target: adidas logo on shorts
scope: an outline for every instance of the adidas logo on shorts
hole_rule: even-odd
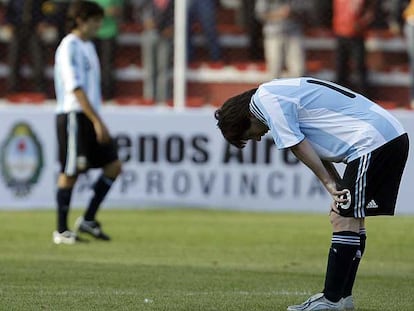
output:
[[[371,200],[367,205],[367,209],[371,209],[378,208],[378,207],[377,203],[373,200]]]

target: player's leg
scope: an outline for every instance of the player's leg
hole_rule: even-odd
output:
[[[93,187],[93,195],[85,212],[83,217],[78,218],[75,224],[75,230],[88,233],[96,238],[109,241],[110,237],[102,231],[100,223],[96,219],[96,215],[102,203],[117,177],[121,172],[122,166],[121,162],[118,158],[117,147],[114,140],[107,144],[99,144],[96,140],[93,127],[89,122],[87,122],[88,134],[86,134],[90,143],[88,151],[87,151],[90,167],[102,168],[102,173],[96,181]]]
[[[72,197],[72,191],[76,181],[76,176],[68,176],[63,173],[61,173],[58,178],[57,189],[56,193],[57,211],[57,230],[53,232],[53,242],[56,244],[74,244],[77,239],[76,234],[69,229],[68,224],[68,219],[70,206],[70,202]]]
[[[84,215],[84,219],[87,221],[93,221],[99,208],[101,203],[102,203],[113,184],[119,174],[120,174],[122,165],[118,159],[106,165],[103,169],[103,173],[99,177],[95,183],[93,187],[94,194]]]
[[[386,215],[393,215],[400,182],[407,158],[408,152],[408,136],[404,134],[372,152],[361,157],[348,164],[342,180],[342,186],[350,191],[350,204],[338,207],[340,215],[331,212],[331,220],[333,227],[332,245],[329,254],[324,293],[313,296],[301,305],[288,307],[288,310],[345,310],[354,310],[352,295],[344,296],[351,293],[361,257],[364,251],[366,238],[364,220],[365,216]],[[339,296],[345,299],[340,300],[335,304]]]
[[[331,245],[329,252],[326,275],[324,289],[322,293],[316,294],[300,305],[296,305],[288,307],[287,311],[310,310],[342,310],[343,305],[342,296],[345,284],[348,274],[351,269],[352,263],[360,244],[359,229],[360,220],[350,217],[344,217],[336,213],[332,212],[330,218],[332,224],[333,230]]]
[[[82,232],[87,233],[98,239],[102,240],[109,241],[110,239],[109,235],[103,232],[101,224],[96,219],[96,215],[102,203],[117,177],[121,171],[121,163],[119,160],[115,160],[104,167],[103,172],[100,176],[95,183],[93,187],[94,194],[90,201],[89,205],[85,212],[83,217],[78,218],[75,223],[75,230],[78,232]]]
[[[324,290],[325,297],[329,300],[334,302],[339,301],[344,297],[345,287],[352,291],[352,287],[354,282],[359,263],[361,251],[361,237],[360,230],[364,223],[365,211],[365,206],[368,201],[369,193],[367,193],[367,187],[369,183],[368,173],[372,158],[371,153],[353,161],[347,165],[341,183],[342,187],[349,190],[349,200],[347,204],[343,204],[337,205],[340,214],[332,212],[330,216],[333,229],[332,241],[328,257],[327,269],[326,274]],[[352,282],[348,283],[351,276]],[[364,241],[365,234],[362,238],[364,244]]]
[[[70,113],[68,114],[61,114],[56,117],[56,126],[58,142],[59,158],[61,170],[57,183],[56,199],[57,207],[57,229],[53,233],[53,241],[57,244],[73,244],[76,239],[76,235],[70,231],[67,223],[70,206],[72,191],[77,179],[77,157],[78,153],[77,146],[77,119],[75,113]]]
[[[357,188],[363,189],[363,195],[360,197],[365,199],[358,204],[355,204],[361,208],[354,208],[354,215],[363,217],[367,216],[384,215],[393,215],[400,182],[406,161],[408,148],[408,140],[405,134],[397,138],[376,150],[370,156],[366,171],[362,179],[356,180],[363,180],[364,184]],[[345,285],[343,295],[343,301],[345,310],[353,310],[353,306],[352,291],[360,262],[364,253],[366,244],[366,235],[365,222],[364,218],[359,218],[359,228],[360,246],[352,263]],[[346,174],[353,176],[349,172],[353,170],[352,167]]]
[[[324,290],[325,297],[332,302],[339,302],[343,296],[346,281],[353,265],[354,259],[358,256],[358,252],[360,248],[360,234],[359,236],[360,219],[342,216],[332,212],[330,217],[333,228],[333,233],[328,258],[328,259]]]
[[[355,187],[355,180],[363,180],[366,173],[366,167],[369,163],[362,159],[358,159],[348,164],[341,182],[342,187],[349,190],[348,203],[337,207],[340,211],[340,215],[336,212],[332,211],[330,217],[333,232],[328,257],[324,288],[323,292],[312,297],[300,305],[288,307],[288,310],[341,310],[343,293],[346,281],[354,259],[360,246],[360,238],[359,233],[360,223],[360,219],[354,217],[354,208],[364,195],[359,190],[361,189]]]
[[[352,294],[353,287],[356,277],[359,266],[361,260],[365,250],[366,240],[366,234],[365,223],[364,219],[360,219],[360,227],[359,232],[360,242],[360,246],[353,260],[345,285],[343,295],[343,303],[345,311],[349,311],[354,310],[354,304]]]
[[[62,233],[69,229],[67,221],[69,212],[72,193],[73,188],[76,181],[76,176],[68,176],[63,173],[61,173],[58,178],[56,198],[57,204],[57,232]]]

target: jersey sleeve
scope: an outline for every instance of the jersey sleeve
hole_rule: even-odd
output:
[[[274,141],[278,149],[285,149],[300,143],[305,137],[303,133],[301,132],[298,119],[298,99],[277,95],[273,94],[264,88],[262,88],[256,94],[254,100],[259,109],[264,117],[269,128]]]
[[[78,47],[77,46],[76,42],[73,41],[68,43],[62,54],[61,64],[62,62],[61,68],[62,76],[64,80],[65,91],[70,92],[74,91],[77,88],[81,87],[83,78],[82,71],[82,66],[81,62],[82,60],[82,56]]]

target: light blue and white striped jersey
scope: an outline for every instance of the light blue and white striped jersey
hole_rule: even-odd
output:
[[[347,163],[372,151],[404,133],[404,129],[398,120],[387,111],[365,97],[350,90],[334,83],[312,78],[305,77],[289,79],[276,79],[259,86],[250,103],[250,109],[254,116],[267,125],[278,149],[288,148],[297,144],[306,138],[322,159],[334,162],[343,162]]]
[[[98,57],[94,46],[91,41],[84,41],[73,34],[69,34],[62,39],[55,53],[54,78],[55,90],[57,102],[56,113],[65,113],[75,111],[83,111],[73,92],[77,88],[82,88],[91,104],[96,111],[99,111],[102,101],[101,97],[100,76],[100,66]]]

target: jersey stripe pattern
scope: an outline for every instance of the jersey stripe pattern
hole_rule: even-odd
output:
[[[83,111],[73,92],[78,88],[82,88],[86,95],[90,103],[94,109],[99,110],[102,103],[101,97],[100,76],[100,69],[99,60],[94,46],[91,41],[84,41],[72,33],[63,38],[56,51],[55,55],[54,78],[57,106],[56,113],[66,113],[74,111]]]
[[[348,89],[331,82],[307,77],[288,79],[276,79],[259,86],[250,103],[250,109],[252,114],[267,125],[278,149],[283,149],[291,147],[299,143],[306,138],[321,158],[328,161],[346,163],[365,155],[406,132],[397,119],[384,109],[365,97]]]

